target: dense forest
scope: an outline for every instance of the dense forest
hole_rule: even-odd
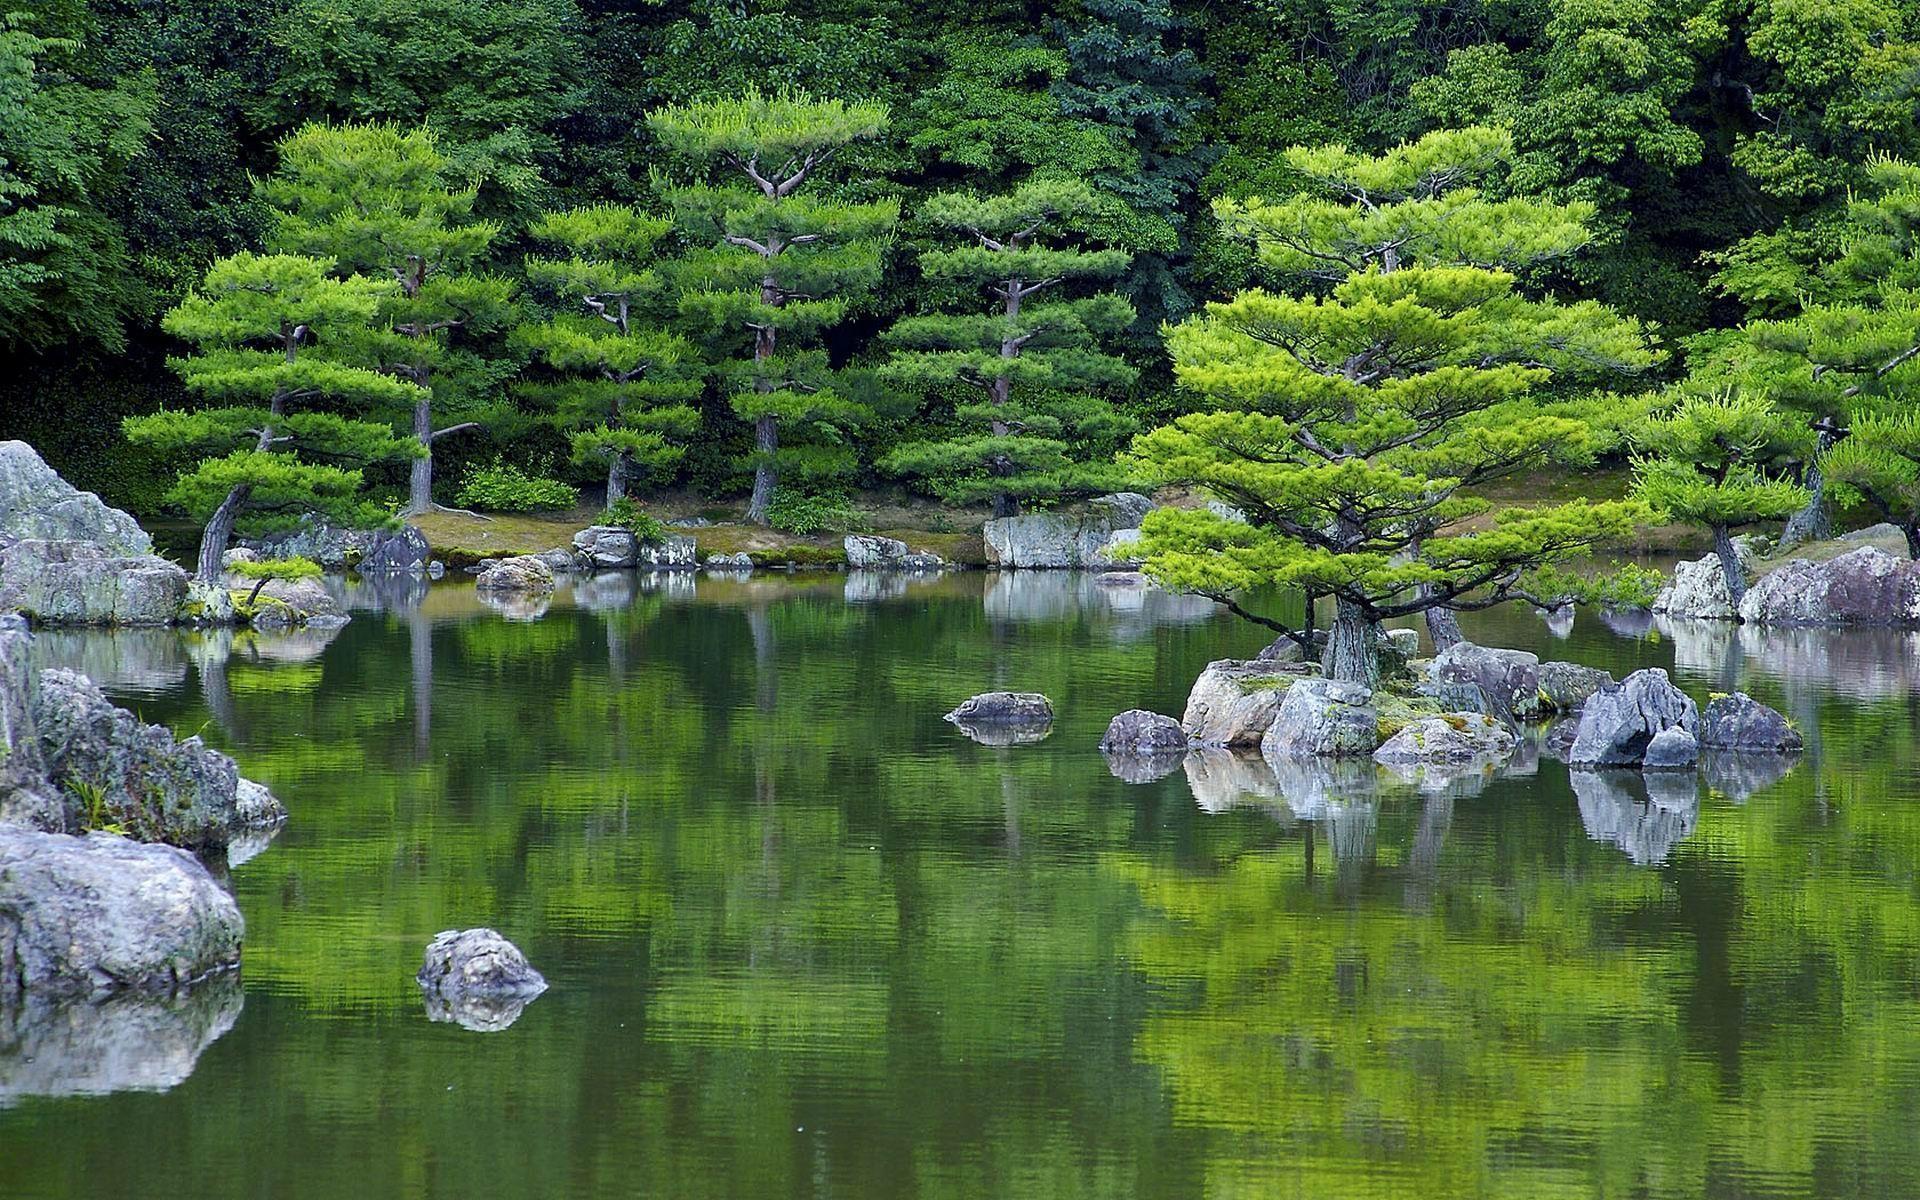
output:
[[[1493,3],[1084,0],[930,13],[890,1],[653,4],[563,0],[35,0],[0,24],[0,338],[8,360],[0,433],[30,439],[76,481],[146,514],[185,510],[206,522],[243,489],[262,512],[292,498],[341,516],[585,490],[614,502],[671,487],[750,500],[750,519],[819,526],[858,488],[897,487],[1003,514],[1152,477],[1258,500],[1218,445],[1259,431],[1167,423],[1196,407],[1247,409],[1248,344],[1286,351],[1289,394],[1328,387],[1300,345],[1338,349],[1346,435],[1372,402],[1407,420],[1410,394],[1447,397],[1357,452],[1376,490],[1445,458],[1467,484],[1584,455],[1640,456],[1642,500],[1714,530],[1806,512],[1834,485],[1913,529],[1920,428],[1894,403],[1919,339],[1912,311],[1920,9],[1868,0],[1762,0],[1659,6],[1624,0]],[[1460,514],[1448,492],[1388,521],[1412,548]],[[1474,430],[1528,402],[1520,445],[1491,450]],[[1493,569],[1452,573],[1458,595],[1503,576]],[[1582,545],[1634,514],[1585,518]],[[1383,351],[1438,329],[1422,358]],[[1417,440],[1426,466],[1389,460]]]

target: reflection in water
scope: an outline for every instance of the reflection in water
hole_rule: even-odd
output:
[[[1740,688],[1794,715],[1820,754],[1799,765],[1706,759],[1695,776],[1572,776],[1527,741],[1504,767],[1404,778],[1365,761],[1276,773],[1257,757],[1206,752],[1118,776],[1096,748],[1111,716],[1130,707],[1177,713],[1205,662],[1255,653],[1267,638],[1158,593],[1067,577],[955,573],[909,583],[904,599],[848,602],[849,578],[823,572],[740,578],[611,574],[565,583],[539,621],[503,621],[460,579],[419,594],[355,598],[355,621],[306,658],[269,643],[178,641],[190,670],[140,702],[144,714],[228,748],[293,810],[285,833],[230,876],[249,924],[244,1017],[186,1079],[178,1038],[142,1031],[168,1095],[25,1099],[26,1087],[0,1118],[7,1200],[151,1192],[209,1198],[517,1195],[729,1197],[1186,1196],[1907,1196],[1920,1169],[1920,1020],[1914,1020],[1920,773],[1910,693],[1876,691],[1904,671],[1893,645],[1738,638]],[[417,948],[440,929],[484,923],[510,929],[557,986],[502,1033],[482,1039],[421,1019]],[[1560,640],[1525,608],[1467,617],[1469,636],[1624,673],[1674,663],[1670,637],[1622,637],[1585,616]],[[995,688],[1046,692],[1058,709],[1052,737],[1004,752],[969,743],[939,719],[959,698]],[[1724,656],[1676,673],[1698,701],[1721,686]],[[80,640],[61,653],[130,656]]]
[[[462,994],[450,997],[435,989],[427,988],[422,991],[426,1014],[431,1022],[451,1023],[469,1031],[487,1033],[504,1031],[513,1025],[537,996],[521,994],[509,995],[486,995]]]
[[[0,1109],[29,1097],[96,1096],[122,1091],[165,1092],[181,1084],[191,1075],[203,1050],[231,1029],[243,1008],[243,994],[237,973],[227,972],[204,981],[184,994],[159,996],[123,995],[100,1002],[77,1000],[64,1003],[16,1002],[0,1005]]]

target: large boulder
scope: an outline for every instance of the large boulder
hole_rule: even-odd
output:
[[[0,610],[19,610],[40,625],[167,625],[178,620],[189,593],[189,575],[182,567],[152,555],[122,555],[94,542],[24,539],[0,549]]]
[[[1542,699],[1540,679],[1541,664],[1538,656],[1525,651],[1485,647],[1469,642],[1459,642],[1445,649],[1433,659],[1429,671],[1429,680],[1438,684],[1473,685],[1478,687],[1493,715],[1525,720],[1543,716],[1547,708]]]
[[[1371,754],[1380,745],[1379,716],[1371,689],[1357,683],[1309,677],[1292,684],[1261,741],[1261,752],[1271,762],[1327,757],[1351,757]]]
[[[256,552],[260,557],[268,559],[298,557],[310,559],[328,571],[342,571],[355,567],[395,534],[377,529],[349,529],[335,526],[321,520],[309,518],[292,529],[261,536],[240,538],[239,546]]]
[[[1310,670],[1298,662],[1258,659],[1254,660],[1218,660],[1210,663],[1193,684],[1181,721],[1190,739],[1206,747],[1249,748],[1258,746],[1277,713],[1287,690]]]
[[[1578,711],[1592,695],[1615,682],[1605,670],[1561,661],[1541,663],[1538,672],[1538,691],[1541,704],[1554,713],[1566,713]]]
[[[344,606],[320,578],[282,579],[267,580],[254,595],[255,581],[239,575],[228,575],[225,580],[232,592],[237,594],[236,606],[252,627],[261,630],[284,630],[304,627],[333,628],[346,624],[348,619]]]
[[[45,463],[31,446],[21,441],[0,441],[0,549],[24,540],[89,542],[99,547],[103,557],[137,558],[152,553],[151,539],[127,513],[104,504],[97,495],[76,489]]]
[[[595,525],[579,531],[572,538],[573,550],[587,558],[594,569],[615,569],[645,567],[693,567],[697,561],[697,544],[693,537],[681,535],[670,535],[658,540],[642,540],[632,531],[621,526]]]
[[[1154,504],[1148,497],[1135,493],[1115,493],[1074,508],[987,520],[982,530],[988,563],[1004,567],[1057,569],[1107,566],[1100,554],[1117,530],[1138,528]]]
[[[1677,726],[1671,726],[1656,733],[1646,746],[1640,765],[1647,770],[1680,770],[1693,768],[1698,761],[1700,753],[1699,743],[1692,732]]]
[[[1653,613],[1681,618],[1711,620],[1733,620],[1735,614],[1718,554],[1710,554],[1701,559],[1677,562],[1669,579],[1658,592],[1652,607]],[[1744,566],[1751,568],[1753,555],[1744,539],[1735,542],[1736,554]]]
[[[0,827],[0,995],[95,996],[121,991],[172,991],[239,963],[244,924],[237,905],[194,857],[175,847],[141,843],[98,832],[83,838]]]
[[[431,546],[423,533],[412,525],[403,525],[397,530],[376,532],[355,565],[355,569],[362,575],[390,573],[425,573],[432,556]]]
[[[881,569],[898,568],[911,553],[907,544],[897,539],[881,536],[852,534],[844,537],[843,546],[849,568],[857,569]]]
[[[1575,738],[1566,758],[1570,765],[1584,767],[1641,766],[1655,737],[1666,730],[1677,728],[1693,737],[1700,721],[1695,703],[1671,683],[1664,669],[1647,668],[1593,694],[1582,708]]]
[[[552,594],[555,586],[553,571],[537,557],[524,555],[503,559],[493,563],[480,573],[476,580],[476,588],[483,592],[509,593],[523,596],[542,597]]]
[[[1757,625],[1908,626],[1920,624],[1920,562],[1898,558],[1869,545],[1824,562],[1790,560],[1755,582],[1740,605],[1741,620]]]
[[[1164,715],[1141,709],[1134,709],[1119,714],[1113,718],[1100,743],[1100,750],[1110,754],[1149,754],[1184,753],[1188,746],[1188,737],[1180,722]]]
[[[1803,749],[1802,736],[1780,712],[1760,703],[1744,693],[1711,697],[1704,711],[1699,728],[1699,745],[1704,748],[1745,753],[1793,754]]]
[[[59,828],[64,821],[65,806],[55,786],[47,777],[45,760],[33,711],[34,673],[29,658],[30,639],[20,618],[0,615],[0,825],[17,824],[40,828]]]
[[[1373,753],[1374,760],[1388,764],[1435,763],[1466,763],[1504,759],[1513,753],[1517,740],[1503,722],[1483,713],[1463,712],[1418,719],[1404,726]]]

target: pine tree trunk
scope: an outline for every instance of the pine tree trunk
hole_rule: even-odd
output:
[[[1437,653],[1459,644],[1466,640],[1453,610],[1441,604],[1426,610],[1425,617],[1428,632]]]
[[[1824,474],[1817,460],[1807,466],[1802,485],[1811,493],[1808,503],[1789,518],[1782,533],[1780,544],[1783,549],[1827,538],[1832,535],[1832,519],[1825,495]]]
[[[1714,547],[1721,565],[1735,620],[1739,621],[1739,610],[1747,588],[1743,567],[1728,526],[1718,525],[1713,528]]]
[[[249,487],[242,486],[232,489],[210,517],[204,528],[197,555],[196,576],[207,583],[217,583],[222,576],[222,560],[233,531],[236,518],[250,491]]]
[[[755,437],[756,450],[761,459],[756,468],[747,519],[749,523],[765,526],[769,523],[767,513],[778,482],[776,469],[770,457],[778,449],[778,433],[776,419],[770,415],[761,415],[756,422]]]
[[[415,401],[413,415],[413,433],[427,451],[422,457],[412,460],[410,468],[408,515],[419,515],[430,511],[432,504],[431,490],[433,476],[432,453],[431,398],[424,397]]]
[[[1326,678],[1362,684],[1370,688],[1377,686],[1380,677],[1379,644],[1381,633],[1378,622],[1358,605],[1340,598],[1322,661],[1323,674]]]
[[[606,490],[606,504],[610,506],[626,497],[629,457],[623,453],[614,453],[609,466]]]
[[[1908,522],[1902,526],[1905,537],[1910,559],[1920,560],[1920,523]]]
[[[1004,361],[1020,357],[1022,343],[1016,339],[1013,329],[1021,307],[1021,279],[1012,278],[1005,281],[1005,301],[1004,314],[1008,327],[1000,348],[1000,356]],[[1000,416],[1010,399],[1012,381],[1004,375],[993,380],[990,389],[990,400],[996,412],[990,426],[993,437],[1003,438],[1011,433],[1010,425]],[[996,491],[992,499],[992,514],[996,519],[1019,515],[1019,503],[1010,492]],[[1011,476],[1013,465],[1004,455],[997,455],[989,465],[989,473],[997,477]]]

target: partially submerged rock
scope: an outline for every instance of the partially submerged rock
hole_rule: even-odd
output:
[[[1004,567],[1058,569],[1106,566],[1100,555],[1117,530],[1138,528],[1154,504],[1149,497],[1136,493],[1118,493],[1098,498],[1076,508],[987,520],[982,528],[988,563]]]
[[[1379,744],[1378,715],[1371,689],[1357,683],[1316,678],[1301,679],[1290,687],[1261,742],[1262,755],[1270,761],[1363,756],[1371,754]]]
[[[309,627],[318,629],[337,627],[348,623],[345,607],[321,579],[310,577],[294,579],[268,579],[254,592],[255,581],[239,575],[229,575],[226,580],[232,592],[238,594],[235,600],[236,609],[254,629],[273,631]]]
[[[1693,768],[1699,759],[1700,747],[1693,733],[1678,726],[1671,726],[1656,733],[1646,746],[1640,763],[1645,770],[1684,770]]]
[[[573,550],[585,557],[595,569],[615,569],[645,567],[692,567],[697,562],[697,544],[693,537],[673,534],[657,540],[642,540],[631,530],[619,526],[595,525],[577,532],[572,539]]]
[[[123,556],[96,542],[25,539],[0,549],[0,610],[17,609],[38,624],[147,626],[175,624],[188,597],[188,574],[182,567],[152,555]]]
[[[258,537],[240,538],[239,546],[253,550],[265,558],[308,558],[329,571],[337,572],[363,567],[372,572],[424,569],[431,552],[423,533],[408,525],[393,529],[348,529],[310,518],[294,529]]]
[[[1554,661],[1541,664],[1538,671],[1538,691],[1542,707],[1556,713],[1577,712],[1593,694],[1615,682],[1607,671],[1567,662]]]
[[[171,846],[141,843],[102,833],[79,837],[0,827],[0,969],[0,996],[88,997],[123,991],[164,992],[186,987],[208,975],[239,965],[244,923],[234,901],[190,854]]]
[[[1623,682],[1597,691],[1583,706],[1574,742],[1568,753],[1568,763],[1575,766],[1639,766],[1644,762],[1648,747],[1663,730],[1679,728],[1691,736],[1698,725],[1698,712],[1694,702],[1670,682],[1664,669],[1648,668],[1629,675]]]
[[[954,723],[1014,725],[1046,724],[1052,721],[1054,713],[1050,700],[1041,693],[1003,691],[979,694],[968,699],[945,715],[945,719]]]
[[[1209,664],[1193,684],[1181,721],[1191,740],[1208,747],[1246,748],[1258,746],[1277,713],[1287,690],[1306,675],[1309,668],[1296,662],[1265,660],[1218,660]]]
[[[1802,750],[1804,743],[1801,736],[1784,715],[1741,692],[1711,697],[1703,713],[1699,729],[1699,742],[1702,747],[1748,753],[1793,754]]]
[[[1184,753],[1188,746],[1188,737],[1181,723],[1171,717],[1136,708],[1114,716],[1100,743],[1100,750],[1112,754],[1153,754]]]
[[[482,591],[508,593],[532,596],[545,596],[551,594],[555,586],[553,571],[537,557],[523,555],[497,560],[481,572],[476,579],[476,588]]]
[[[150,556],[152,541],[129,514],[105,504],[96,494],[76,489],[45,463],[29,443],[17,441],[0,441],[0,549],[24,540],[90,543],[98,547],[102,558]]]
[[[1920,562],[1898,558],[1872,546],[1865,546],[1824,562],[1789,560],[1755,582],[1741,603],[1740,619],[1758,625],[1876,626],[1912,626],[1920,623]]]
[[[1512,754],[1516,744],[1515,736],[1503,723],[1486,714],[1470,712],[1456,712],[1418,719],[1403,727],[1373,753],[1375,761],[1390,764],[1432,763],[1466,763],[1503,760]]]
[[[474,1031],[491,1032],[511,1026],[529,1002],[547,989],[547,982],[516,946],[491,928],[441,931],[429,944],[416,979],[423,989],[429,1017],[437,1021],[452,1021]]]

